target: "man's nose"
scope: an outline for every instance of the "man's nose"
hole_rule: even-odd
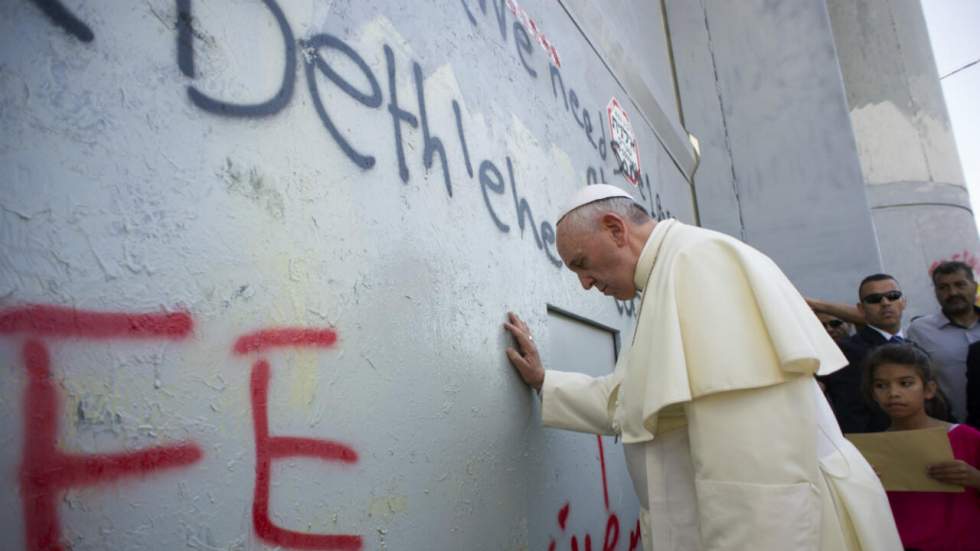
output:
[[[592,288],[595,282],[595,281],[592,277],[584,275],[579,275],[580,282],[582,286],[586,291]]]

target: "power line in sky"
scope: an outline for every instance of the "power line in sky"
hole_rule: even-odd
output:
[[[946,78],[964,70],[979,63],[980,63],[980,58],[978,58],[940,77],[939,80],[942,80]]]

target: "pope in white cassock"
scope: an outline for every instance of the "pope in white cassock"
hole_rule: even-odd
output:
[[[583,286],[626,301],[643,292],[632,345],[609,376],[601,377],[544,369],[527,324],[513,313],[505,327],[513,334],[518,348],[507,348],[508,358],[526,383],[541,392],[543,424],[554,427],[622,437],[628,470],[641,503],[642,541],[646,550],[760,551],[849,550],[886,551],[902,549],[884,490],[868,463],[843,436],[815,380],[848,364],[796,289],[769,257],[728,236],[671,220],[656,222],[616,186],[595,185],[579,190],[557,224],[557,249],[566,266],[578,276]]]

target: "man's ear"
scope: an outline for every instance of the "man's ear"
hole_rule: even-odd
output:
[[[610,235],[617,246],[624,246],[627,241],[627,229],[625,221],[615,213],[607,212],[600,217],[600,227],[609,232]]]

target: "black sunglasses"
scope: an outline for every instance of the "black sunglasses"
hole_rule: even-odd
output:
[[[890,302],[894,302],[900,299],[903,295],[901,291],[897,290],[893,290],[885,293],[872,293],[862,298],[862,302],[869,304],[879,304],[883,299],[887,298]]]
[[[836,328],[841,326],[845,323],[842,321],[837,319],[833,319],[826,322],[823,322],[823,326],[826,327]]]

